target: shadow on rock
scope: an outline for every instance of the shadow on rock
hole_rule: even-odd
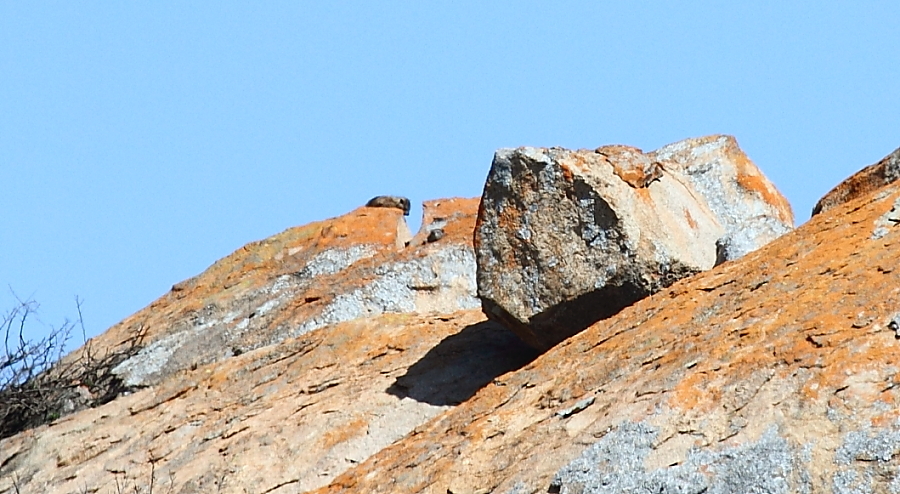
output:
[[[513,333],[497,323],[487,321],[465,327],[460,332],[444,339],[413,365],[385,391],[399,397],[407,397],[436,406],[455,405],[465,401],[498,376],[526,365],[538,356],[539,352],[527,345]]]

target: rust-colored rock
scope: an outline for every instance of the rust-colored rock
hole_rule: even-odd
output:
[[[900,364],[900,272],[895,265],[900,252],[900,225],[885,219],[900,216],[900,187],[892,185],[875,195],[818,215],[805,225],[741,259],[685,279],[566,340],[520,370],[497,379],[464,404],[436,418],[410,436],[343,474],[319,493],[534,493],[555,492],[641,492],[639,485],[656,492],[836,492],[894,492],[900,480]]]
[[[532,358],[534,353],[504,328],[489,323],[475,310],[440,315],[388,314],[342,323],[169,377],[156,386],[130,394],[99,407],[83,411],[0,442],[0,493],[13,493],[15,481],[22,493],[149,492],[152,467],[156,492],[196,493],[303,492],[327,484],[333,477],[414,430],[419,425],[466,398],[497,375],[517,367]]]
[[[108,403],[61,418],[53,423],[0,441],[0,492],[147,492],[152,469],[157,491],[188,493],[225,492],[298,492],[324,485],[334,476],[396,440],[440,412],[463,401],[491,379],[532,359],[536,354],[505,329],[483,320],[474,291],[474,254],[470,243],[479,200],[454,198],[426,202],[421,239],[439,227],[443,234],[437,242],[403,241],[403,208],[363,207],[344,216],[296,228],[243,247],[194,278],[174,285],[171,292],[90,342],[92,354],[119,355],[112,370],[128,392]],[[94,397],[111,391],[85,381],[76,389]],[[84,354],[80,349],[65,359],[71,363]]]
[[[867,195],[878,189],[896,181],[900,176],[900,148],[899,148],[875,164],[866,167],[845,180],[821,198],[814,207],[812,212],[813,216],[845,203]]]
[[[119,364],[113,371],[130,387],[159,383],[162,377],[182,369],[212,362],[335,323],[389,312],[440,311],[447,312],[479,306],[474,296],[474,258],[468,233],[474,221],[475,199],[449,199],[458,208],[449,216],[448,236],[439,243],[404,247],[409,241],[402,209],[365,207],[336,219],[290,230],[259,243],[248,245],[219,263],[103,335],[95,344],[104,345],[126,327],[125,339],[143,330],[140,352]],[[425,206],[425,216],[434,215],[431,204]]]
[[[645,155],[640,149],[628,146],[616,145],[598,147],[595,152],[605,157],[607,162],[612,165],[614,174],[634,188],[646,188],[652,181],[662,178],[662,169],[658,162]]]

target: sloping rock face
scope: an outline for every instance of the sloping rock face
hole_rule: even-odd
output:
[[[157,492],[301,492],[326,484],[336,475],[407,434],[428,419],[465,400],[491,379],[532,359],[536,353],[501,326],[484,321],[475,293],[472,236],[478,199],[445,199],[425,203],[423,230],[411,239],[398,208],[361,208],[341,217],[293,229],[239,249],[195,278],[176,284],[171,292],[90,342],[94,354],[123,354],[113,370],[131,391],[108,403],[61,418],[53,423],[0,441],[0,492],[148,492],[153,481]],[[79,391],[100,394],[85,381]],[[443,231],[440,239],[427,241],[435,230]],[[84,353],[78,350],[66,359],[75,359]]]
[[[119,350],[137,342],[142,349],[113,369],[128,387],[153,386],[172,373],[216,361],[336,323],[384,313],[443,311],[447,312],[479,306],[474,287],[474,256],[469,235],[451,235],[434,244],[404,246],[411,239],[401,209],[364,207],[341,217],[292,229],[262,241],[248,245],[213,265],[205,273],[175,285],[171,292],[92,341],[93,347]],[[424,209],[428,227],[434,208],[454,209],[453,219],[455,231],[471,229],[477,205],[474,199],[450,199],[429,202]]]
[[[436,315],[416,314],[386,314],[341,323],[172,376],[154,386],[117,399],[102,406],[67,416],[51,424],[0,441],[0,493],[155,493],[299,493],[325,485],[337,475],[406,435],[433,417],[464,400],[495,377],[528,362],[535,354],[506,329],[486,321],[477,310]]]
[[[821,214],[805,225],[741,259],[681,281],[562,342],[519,371],[499,377],[464,404],[437,417],[413,434],[338,477],[331,486],[316,492],[493,493],[583,492],[784,493],[821,492],[848,493],[893,493],[900,488],[900,277],[895,261],[900,255],[900,225],[890,219],[900,217],[900,186],[894,184],[870,196]]]
[[[594,151],[533,148],[505,149],[497,152],[487,179],[475,231],[478,291],[485,314],[509,327],[533,347],[544,350],[598,321],[682,278],[754,250],[793,228],[793,217],[787,201],[740,150],[732,137],[713,136],[675,143],[648,154],[627,146],[605,146]]]
[[[861,170],[842,182],[819,200],[812,211],[813,216],[858,198],[863,197],[882,187],[895,181],[900,177],[900,147],[880,161]]]

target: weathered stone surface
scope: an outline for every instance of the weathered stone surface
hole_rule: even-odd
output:
[[[90,383],[87,402],[104,402],[122,390],[158,384],[174,373],[224,359],[335,323],[385,313],[449,311],[480,306],[475,294],[474,263],[471,235],[477,209],[477,199],[450,199],[433,203],[448,204],[458,209],[445,212],[447,237],[428,245],[409,245],[408,230],[400,209],[363,207],[343,216],[294,228],[264,240],[249,244],[214,264],[202,274],[174,285],[169,293],[113,327],[64,359],[65,366],[83,356],[88,348],[93,355],[110,355],[112,388],[109,381]],[[424,209],[426,217],[434,212],[430,202]]]
[[[900,272],[895,265],[900,251],[900,225],[880,220],[900,214],[900,185],[894,184],[864,199],[832,209],[749,255],[678,282],[559,344],[523,368],[494,380],[467,402],[435,418],[412,434],[343,474],[317,493],[438,493],[653,492],[890,493],[900,489],[900,338]]]
[[[175,285],[170,293],[90,342],[94,354],[123,352],[123,360],[114,370],[134,392],[98,407],[61,418],[52,424],[0,441],[0,493],[20,492],[147,492],[152,465],[158,491],[189,493],[224,492],[299,492],[326,484],[332,477],[399,438],[438,413],[465,400],[491,379],[530,360],[536,353],[501,326],[484,321],[475,293],[472,233],[479,200],[456,198],[425,202],[422,239],[438,228],[445,233],[437,242],[399,242],[403,209],[364,207],[338,218],[296,228],[245,246],[196,277]],[[90,394],[89,382],[75,389]],[[131,341],[137,344],[135,352],[125,352]]]
[[[740,148],[734,136],[714,135],[705,137],[688,139],[665,146],[651,153],[649,159],[659,163],[667,170],[680,172],[703,198],[725,230],[725,235],[718,240],[718,263],[733,260],[757,249],[793,229],[794,219],[791,206],[785,198]]]
[[[876,190],[897,180],[900,176],[900,148],[899,148],[875,164],[864,168],[839,184],[820,199],[814,207],[812,212],[813,216],[850,201],[866,196]]]
[[[679,142],[648,154],[627,146],[605,146],[594,151],[532,148],[506,149],[497,151],[485,187],[475,232],[478,290],[485,314],[507,326],[535,348],[545,349],[677,280],[753,250],[792,228],[793,219],[787,202],[748,159],[730,136],[716,136]]]
[[[532,359],[535,353],[506,329],[486,321],[477,310],[437,315],[413,314],[386,314],[342,323],[165,378],[160,384],[7,439],[0,442],[0,493],[14,494],[14,481],[22,493],[149,492],[152,466],[155,492],[191,493],[304,492],[327,484],[333,477],[408,434],[429,419],[464,400],[495,377]]]
[[[900,300],[900,184],[892,184],[851,204],[839,205],[757,251],[670,286],[539,355],[498,324],[486,321],[480,311],[381,313],[337,323],[210,362],[159,374],[157,384],[0,441],[0,493],[143,492],[159,492],[384,493],[706,492],[724,494],[775,492],[891,493],[900,491]],[[246,246],[154,304],[177,316],[176,304],[203,308],[208,298],[226,304],[227,295],[249,292],[207,284],[233,276],[263,285],[277,279],[269,270],[288,256],[275,238]],[[398,252],[394,235],[386,235],[376,254],[342,268],[344,274],[378,277],[358,263],[409,262],[433,255],[443,244],[466,245],[473,229],[475,201],[445,201],[432,207],[431,228]],[[316,227],[305,242],[354,248],[340,241],[371,222],[371,217],[350,215],[325,222],[333,236]],[[270,318],[297,329],[310,314],[285,303],[271,308]],[[315,270],[339,292],[357,290],[371,280],[331,277],[321,264]],[[164,318],[144,310],[145,333],[167,335]],[[115,349],[113,331],[126,332],[119,324],[96,340],[96,350]],[[447,232],[436,242],[425,241],[438,228]],[[369,244],[372,237],[359,233],[360,243]]]
[[[189,367],[210,363],[335,323],[385,313],[448,311],[477,307],[474,280],[474,256],[469,235],[476,210],[476,200],[455,199],[452,204],[459,207],[449,219],[451,235],[437,244],[404,246],[410,241],[401,209],[364,207],[338,218],[293,229],[241,249],[197,277],[175,286],[173,291],[96,339],[94,346],[121,348],[136,334],[141,334],[141,350],[118,365],[113,371],[130,387],[157,384],[166,376]],[[425,216],[433,214],[431,205],[425,206]]]

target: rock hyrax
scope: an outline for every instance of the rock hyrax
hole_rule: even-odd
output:
[[[408,216],[410,211],[410,201],[408,198],[400,196],[377,196],[366,202],[366,207],[379,207],[400,209],[404,212],[404,216]]]

